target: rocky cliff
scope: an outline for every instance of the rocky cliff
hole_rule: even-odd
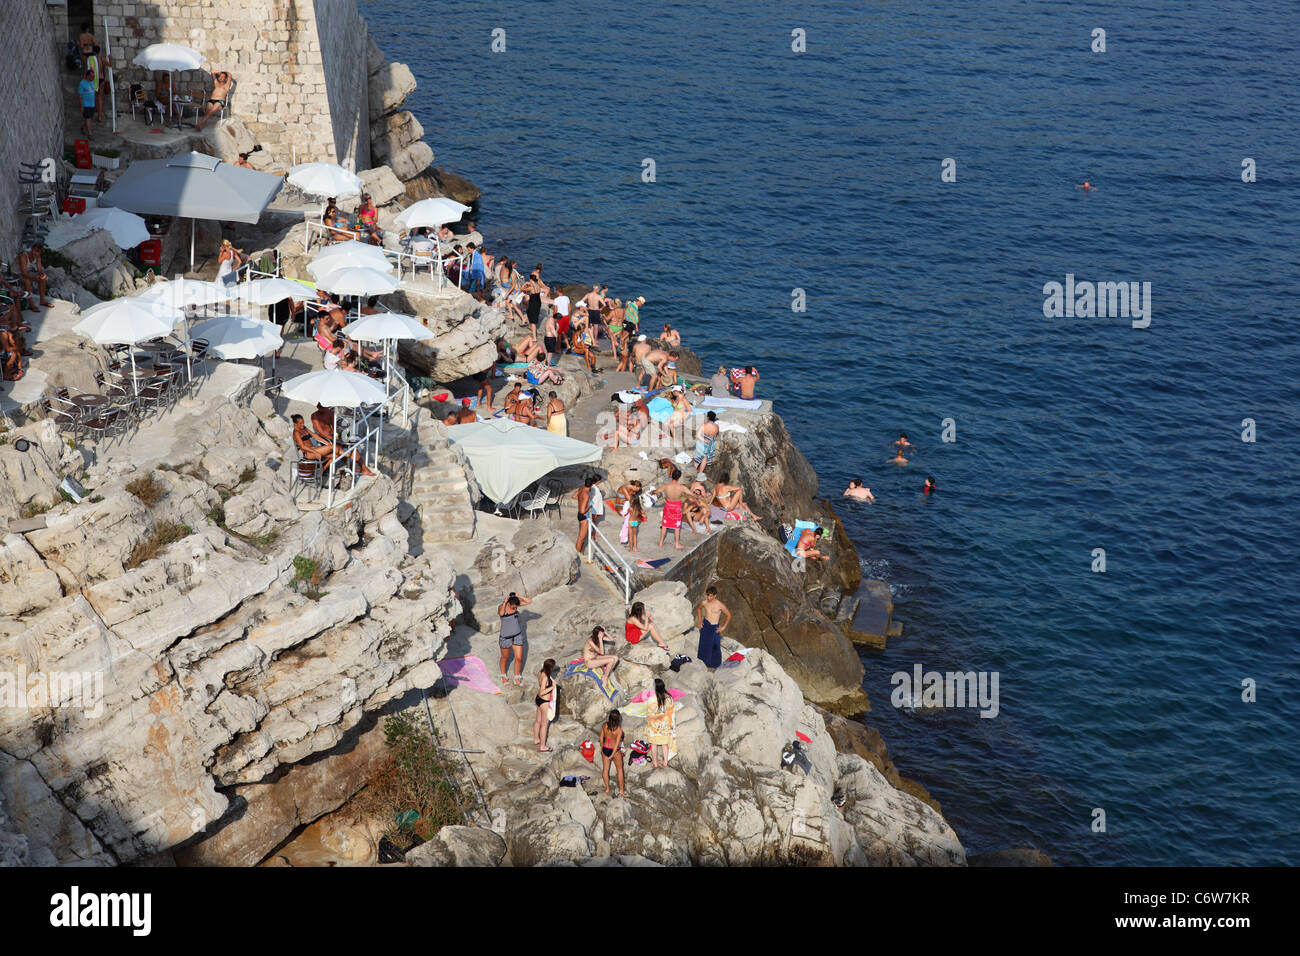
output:
[[[83,477],[89,495],[79,506],[60,501],[30,522],[44,526],[5,535],[0,555],[0,667],[16,705],[0,708],[0,794],[11,828],[27,836],[31,862],[130,862],[193,839],[234,809],[231,795],[336,746],[352,728],[411,688],[429,686],[440,674],[434,662],[457,611],[452,565],[437,555],[408,556],[409,531],[397,519],[398,500],[391,483],[379,478],[347,508],[302,513],[292,499],[284,471],[282,433],[269,434],[245,400],[236,400],[200,419],[171,446],[189,450],[153,470],[119,459],[96,465]],[[21,489],[4,500],[4,522],[43,509],[59,498],[54,488],[71,451],[48,421],[15,431],[0,452],[0,467]],[[284,840],[299,821],[287,821],[267,839]],[[12,447],[17,436],[35,443],[26,453]]]

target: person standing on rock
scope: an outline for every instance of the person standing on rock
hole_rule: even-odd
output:
[[[527,295],[526,316],[532,337],[536,338],[542,303],[541,285],[537,272],[533,272],[523,288]]]
[[[548,658],[539,672],[539,688],[534,700],[537,710],[534,726],[534,741],[538,746],[539,752],[552,752],[553,748],[547,745],[550,724],[549,715],[550,703],[556,692],[556,685],[553,675],[555,660]]]
[[[546,408],[547,420],[547,431],[563,436],[567,436],[568,432],[566,412],[564,404],[555,391],[549,391],[548,396],[549,400]]]
[[[616,709],[609,711],[606,722],[601,731],[600,740],[603,764],[602,776],[604,784],[604,793],[609,794],[609,773],[611,761],[615,764],[620,798],[625,796],[625,782],[622,747],[623,739],[623,731],[621,727],[621,713]]]
[[[575,494],[578,507],[578,533],[576,543],[576,550],[582,555],[588,538],[592,493],[591,489],[599,479],[594,475],[587,478]]]
[[[680,534],[683,515],[683,502],[689,495],[688,489],[680,483],[681,471],[674,466],[671,471],[671,481],[657,493],[665,497],[661,519],[661,533],[658,546],[662,548],[668,531],[674,531],[675,549],[682,549]]]
[[[711,585],[707,588],[705,599],[696,608],[697,624],[700,634],[697,657],[702,662],[711,670],[721,666],[721,644],[722,632],[731,621],[731,611],[718,597],[717,586]]]
[[[662,767],[666,769],[673,750],[675,737],[674,728],[674,716],[675,704],[662,679],[656,678],[654,682],[654,693],[647,703],[646,723],[647,741],[652,747],[652,768]]]
[[[506,599],[497,609],[500,622],[499,646],[500,650],[500,679],[503,684],[508,682],[507,670],[512,654],[514,658],[514,671],[513,682],[520,687],[524,686],[521,673],[525,637],[523,623],[519,616],[519,609],[532,603],[530,598],[511,592]]]
[[[555,315],[553,311],[546,319],[543,328],[543,341],[547,366],[557,365],[561,354],[560,349],[559,329]]]

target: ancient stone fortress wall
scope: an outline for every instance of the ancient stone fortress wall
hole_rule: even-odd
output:
[[[95,0],[96,30],[102,41],[106,23],[112,50],[118,89],[151,77],[130,62],[144,47],[157,42],[181,42],[205,54],[212,70],[230,70],[237,82],[231,109],[259,142],[286,158],[299,161],[354,161],[358,170],[370,166],[366,28],[352,0]],[[200,74],[190,73],[177,86],[183,92]]]
[[[17,212],[19,200],[18,165],[19,161],[38,162],[47,157],[60,158],[63,152],[63,122],[62,79],[51,51],[54,45],[53,31],[45,0],[0,0],[0,258],[10,262],[17,254],[23,223]]]

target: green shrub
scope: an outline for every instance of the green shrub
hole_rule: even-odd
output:
[[[384,728],[387,756],[361,795],[361,808],[389,825],[385,835],[400,848],[407,849],[414,841],[412,835],[427,840],[445,825],[461,824],[472,803],[457,786],[457,766],[453,757],[440,749],[423,721],[410,713],[402,713],[385,718]],[[413,810],[419,817],[411,820]]]

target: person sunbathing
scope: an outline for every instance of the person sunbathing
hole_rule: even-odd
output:
[[[332,462],[341,458],[349,458],[356,469],[364,476],[371,476],[375,474],[361,460],[356,451],[345,454],[343,449],[338,445],[327,441],[323,444],[314,443],[312,432],[307,428],[302,415],[296,414],[291,417],[293,424],[293,435],[294,441],[303,458],[307,460],[321,461],[323,466],[327,466]]]
[[[564,381],[564,377],[558,370],[540,361],[534,361],[526,372],[526,377],[531,385],[539,385],[549,382],[561,385]]]
[[[590,668],[603,668],[602,680],[608,680],[612,671],[617,665],[620,659],[615,655],[606,653],[605,643],[614,640],[609,637],[605,628],[597,625],[585,642],[582,654],[584,663]]]
[[[637,602],[632,605],[625,623],[625,639],[630,643],[637,644],[647,632],[657,644],[665,651],[669,651],[669,647],[662,638],[655,624],[653,616],[645,607],[644,602]]]
[[[43,244],[38,241],[32,245],[28,251],[19,254],[16,260],[20,282],[30,299],[39,291],[39,305],[30,305],[30,311],[38,311],[42,308],[48,308],[50,304],[46,297],[48,276],[44,268],[42,258]]]
[[[754,517],[753,512],[743,500],[743,492],[740,487],[729,483],[729,474],[722,473],[715,484],[713,503],[728,512],[733,512],[745,515],[750,518]]]
[[[679,348],[681,344],[681,340],[680,333],[669,324],[665,323],[660,339],[664,344],[672,348]]]
[[[197,130],[202,131],[205,123],[226,105],[233,81],[230,73],[225,71],[219,71],[213,74],[214,87],[212,92],[205,102],[206,109],[203,116],[196,125]]]
[[[572,338],[572,351],[582,357],[590,372],[596,372],[600,371],[595,362],[595,356],[599,353],[587,322],[581,322],[575,326]]]
[[[22,364],[22,352],[14,338],[14,334],[6,328],[0,328],[0,353],[5,356],[4,366],[5,376],[8,380],[16,381],[22,378],[25,373]]]
[[[468,396],[461,399],[461,407],[457,414],[457,424],[465,424],[474,423],[479,420],[477,414],[471,406],[471,400]]]
[[[829,534],[824,528],[819,527],[814,529],[808,528],[802,529],[795,551],[796,555],[801,558],[828,561],[829,557],[818,550],[816,546],[819,539]]]
[[[535,413],[531,392],[521,392],[519,400],[515,403],[513,412],[510,416],[513,420],[535,426]]]
[[[618,413],[618,426],[615,436],[613,448],[620,448],[620,443],[625,446],[634,446],[640,443],[642,431],[648,425],[650,420],[647,406],[644,399],[638,399],[631,409],[623,408]]]
[[[514,349],[515,357],[511,361],[535,363],[546,355],[546,351],[538,342],[535,336],[529,333],[517,343]]]

